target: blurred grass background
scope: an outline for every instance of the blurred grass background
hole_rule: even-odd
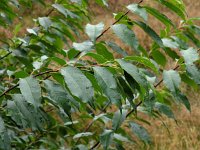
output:
[[[187,94],[191,103],[192,111],[191,113],[187,111],[184,107],[179,107],[175,106],[173,110],[177,119],[177,123],[173,120],[163,117],[161,121],[156,119],[148,118],[146,115],[145,117],[151,124],[151,126],[145,126],[148,130],[151,135],[154,143],[150,146],[146,146],[141,143],[135,146],[126,144],[126,150],[138,149],[173,150],[200,150],[200,90],[191,90],[188,86],[183,85],[183,89]],[[126,12],[126,5],[140,1],[138,0],[109,0],[109,8],[101,8],[94,4],[91,0],[90,8],[93,15],[91,19],[91,23],[95,24],[96,23],[103,22],[106,27],[110,26],[114,21],[112,13],[117,12]],[[22,35],[26,32],[26,28],[30,28],[34,26],[34,22],[33,19],[39,16],[45,16],[47,9],[42,6],[34,5],[31,9],[29,8],[19,11],[23,15],[23,19],[17,19],[14,21],[14,25],[21,24],[22,27],[18,35]],[[188,17],[200,17],[200,0],[184,0],[186,6],[187,12]],[[154,3],[150,0],[144,0],[143,4],[152,5],[161,11],[178,24],[180,20],[179,20],[177,16],[169,11],[169,10]],[[139,28],[135,28],[134,30],[139,38],[142,45],[147,49],[151,46],[147,43],[151,43],[151,39]],[[108,32],[102,39],[107,40],[112,40],[116,42],[128,52],[131,53],[131,49],[123,44],[112,32]],[[2,38],[13,37],[13,32],[14,26],[7,29],[0,28],[0,37]],[[164,27],[159,22],[154,19],[150,18],[149,23],[153,29],[159,33],[160,27]],[[135,16],[130,13],[129,17],[134,18]],[[50,4],[52,0],[47,0]],[[200,25],[200,21],[196,23]],[[172,66],[167,67],[173,67],[173,63]]]

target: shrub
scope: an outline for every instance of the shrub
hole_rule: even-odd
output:
[[[199,38],[200,27],[194,22],[200,18],[187,18],[184,3],[180,0],[155,0],[151,2],[165,7],[177,15],[180,20],[180,24],[176,24],[177,20],[172,20],[160,11],[141,2],[128,5],[126,13],[118,13],[114,15],[116,21],[107,29],[102,22],[95,25],[90,24],[82,25],[89,21],[90,15],[88,11],[88,0],[73,0],[67,1],[57,0],[50,8],[46,16],[35,19],[35,27],[27,28],[27,32],[23,38],[15,36],[11,39],[2,40],[0,53],[1,57],[0,74],[1,78],[0,89],[0,149],[35,149],[40,148],[59,149],[63,148],[76,149],[93,149],[99,147],[106,149],[123,149],[125,143],[133,144],[139,139],[145,144],[151,144],[151,137],[142,125],[151,123],[139,116],[141,113],[159,119],[162,114],[177,121],[171,109],[174,104],[184,105],[191,112],[190,104],[187,98],[181,90],[182,82],[198,90],[200,83],[200,72],[198,65],[200,60],[198,55],[200,44]],[[14,19],[21,16],[15,12],[26,7],[32,7],[33,3],[40,3],[45,7],[49,7],[44,1],[2,0],[0,9],[1,13],[0,20],[0,25],[8,29]],[[140,27],[153,40],[149,49],[144,49],[133,30],[136,26]],[[113,41],[102,41],[101,37],[106,36],[107,30],[112,30],[115,36],[132,49],[131,55]],[[147,23],[149,14],[165,26],[160,28],[160,35]],[[109,7],[105,0],[95,0],[99,7]],[[138,15],[139,19],[131,19],[130,14]],[[15,33],[20,30],[19,26],[15,26]],[[115,58],[115,53],[120,54],[120,58]],[[82,40],[85,35],[89,36],[87,40]]]

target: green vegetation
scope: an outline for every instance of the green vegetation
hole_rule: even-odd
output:
[[[154,142],[145,126],[152,123],[141,115],[146,115],[152,118],[161,119],[163,115],[178,122],[171,108],[175,105],[183,105],[188,111],[192,111],[189,100],[182,90],[181,85],[188,85],[198,91],[200,83],[199,54],[200,43],[199,39],[200,33],[200,27],[196,22],[199,18],[189,18],[182,0],[157,0],[151,1],[177,15],[180,21],[177,25],[177,20],[172,20],[161,11],[151,6],[144,5],[142,1],[127,6],[127,12],[114,14],[115,23],[106,28],[103,22],[94,25],[88,23],[91,18],[88,8],[89,2],[85,0],[59,0],[46,2],[39,0],[32,1],[16,0],[3,0],[0,6],[0,25],[8,29],[14,26],[13,38],[1,39],[0,58],[0,81],[0,149],[40,149],[44,148],[53,149],[67,148],[72,149],[125,149],[126,144],[133,146],[137,144],[146,147]],[[34,27],[28,27],[24,36],[17,37],[21,27],[13,24],[15,19],[20,17],[20,10],[33,7],[35,5],[40,5],[48,11],[44,16],[36,18]],[[112,31],[114,37],[118,38],[133,51],[129,53],[113,41],[104,40],[108,31]],[[151,38],[148,49],[143,43],[133,29],[140,28]],[[159,29],[160,34],[148,23],[149,17],[158,21],[162,24]],[[105,0],[96,0],[97,7],[110,7]],[[130,15],[138,16],[134,20]]]

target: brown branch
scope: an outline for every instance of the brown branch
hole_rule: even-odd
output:
[[[9,56],[12,52],[11,51],[7,53],[7,54],[0,58],[0,60],[1,60]]]
[[[44,75],[45,74],[54,73],[52,72],[57,72],[60,70],[47,70],[49,71],[42,72],[37,74],[33,76],[34,78],[40,76]],[[5,95],[12,90],[19,86],[19,83],[15,85],[4,91],[0,96],[1,97]]]

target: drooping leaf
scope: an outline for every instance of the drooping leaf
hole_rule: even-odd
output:
[[[132,61],[143,64],[144,66],[148,67],[154,71],[156,73],[158,73],[158,69],[148,58],[140,56],[128,56],[124,58],[125,60]]]
[[[7,132],[4,121],[0,115],[0,149],[6,150],[10,150],[11,148],[11,140],[8,134],[8,130]]]
[[[139,21],[134,21],[134,23],[143,29],[156,43],[162,48],[163,48],[163,43],[161,39],[157,33],[149,26],[143,22]]]
[[[45,87],[49,95],[48,95],[50,100],[51,100],[53,104],[59,107],[64,110],[64,111],[70,118],[71,114],[71,106],[72,104],[77,107],[79,106],[78,102],[76,102],[76,100],[72,97],[68,91],[63,89],[60,85],[53,82],[54,81],[47,80],[45,82],[44,80],[45,86]]]
[[[94,134],[91,132],[85,132],[83,133],[79,133],[73,136],[73,140],[74,139],[85,137],[92,136]]]
[[[139,44],[134,32],[127,27],[126,25],[122,24],[117,24],[115,25],[114,25],[111,27],[116,35],[125,43],[129,45],[130,46],[135,50],[139,50],[138,49]]]
[[[27,102],[31,104],[35,107],[39,107],[41,104],[41,88],[38,81],[32,77],[31,76],[23,79],[20,79],[19,84],[20,90],[23,96]]]
[[[137,83],[143,87],[143,88],[148,89],[148,85],[147,81],[144,76],[142,72],[140,72],[138,68],[134,65],[125,61],[121,59],[118,59],[117,62],[119,63],[123,70],[125,70],[128,74],[132,76],[132,78],[136,80]]]
[[[146,10],[137,4],[131,4],[126,7],[132,12],[138,15],[146,21],[148,20],[148,16]]]
[[[70,66],[66,67],[61,69],[61,74],[64,76],[65,82],[67,85],[70,91],[73,95],[77,97],[85,103],[93,100],[94,92],[94,90],[91,83],[82,72],[78,69],[74,67]]]
[[[159,110],[158,111],[162,113],[167,116],[167,117],[172,118],[174,119],[174,115],[170,107],[164,104],[157,102],[155,104],[155,108]]]
[[[196,49],[192,48],[190,48],[186,50],[182,50],[181,53],[183,55],[184,59],[187,64],[191,64],[196,61],[199,60],[199,55]]]
[[[126,118],[127,110],[122,109],[122,111],[119,111],[119,110],[116,112],[115,113],[112,120],[112,128],[114,131],[118,129],[124,121]]]
[[[131,129],[133,133],[134,134],[141,140],[146,143],[149,144],[151,143],[151,138],[148,133],[146,129],[140,125],[134,122],[130,122],[129,124]]]
[[[120,54],[125,57],[126,56],[128,55],[126,51],[125,51],[115,43],[113,42],[106,42],[107,45],[112,48],[112,50]]]
[[[163,73],[163,81],[166,86],[171,92],[175,92],[176,94],[177,88],[178,90],[181,82],[181,79],[178,73],[179,72],[177,72],[174,70],[170,70],[166,71],[166,69]]]
[[[59,4],[53,4],[52,6],[67,18],[68,18],[68,16],[72,18],[80,18],[75,14],[70,11],[71,10],[66,9],[63,5]]]
[[[107,61],[102,55],[90,52],[88,53],[84,56],[88,56],[92,58],[98,62],[99,63],[105,63]]]
[[[73,46],[76,50],[83,52],[87,52],[92,50],[94,45],[91,41],[84,41],[86,42],[79,43],[75,43],[74,41]]]
[[[38,19],[39,23],[43,28],[47,30],[50,26],[51,26],[52,22],[48,17],[41,17],[39,18]]]
[[[152,56],[157,63],[163,66],[165,66],[167,62],[165,55],[158,50],[153,50],[151,53]]]
[[[159,11],[151,7],[146,6],[142,6],[146,9],[146,11],[155,17],[167,26],[169,25],[174,26],[173,22],[165,15],[163,14]]]
[[[173,39],[167,38],[163,38],[162,41],[165,47],[174,48],[174,49],[179,48],[179,44],[175,41],[171,40]]]
[[[177,5],[172,3],[172,2],[164,0],[159,0],[159,2],[160,2],[168,8],[174,12],[184,20],[185,20],[186,16],[185,18],[185,12],[183,12],[183,10]]]
[[[92,68],[94,69],[95,78],[96,78],[99,85],[102,89],[103,93],[107,96],[112,103],[118,105],[116,106],[121,107],[121,97],[118,90],[117,83],[112,73],[105,68],[101,67],[96,67]]]
[[[104,130],[104,131],[100,136],[100,141],[103,146],[104,150],[107,150],[112,141],[113,137],[113,131],[111,130]]]
[[[188,74],[196,83],[196,84],[200,85],[200,69],[199,69],[193,64],[186,64],[186,70]]]
[[[96,52],[100,55],[101,55],[108,60],[113,60],[114,58],[113,54],[110,52],[102,42],[98,43],[95,45]]]
[[[87,34],[93,42],[94,41],[95,41],[97,37],[101,34],[104,28],[104,24],[102,23],[100,23],[96,25],[87,24],[86,26],[86,30],[85,28]]]

